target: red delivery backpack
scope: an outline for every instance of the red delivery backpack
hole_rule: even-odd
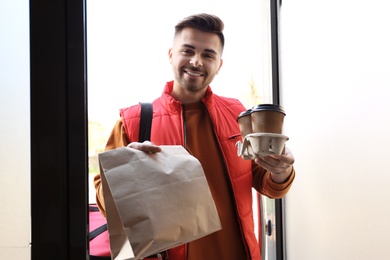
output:
[[[101,213],[98,208],[96,204],[89,204],[89,244],[90,250],[89,252],[90,260],[111,260],[111,256],[110,247],[109,237],[107,227],[107,222],[105,217]]]

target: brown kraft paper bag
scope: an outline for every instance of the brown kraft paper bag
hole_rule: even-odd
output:
[[[161,146],[162,152],[151,154],[134,149],[124,147],[100,153],[99,158],[110,241],[112,259],[138,259],[164,251],[171,248],[197,239],[217,231],[221,229],[220,220],[203,171],[199,161],[191,155],[181,146]]]

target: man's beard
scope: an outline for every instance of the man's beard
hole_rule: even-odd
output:
[[[186,90],[187,90],[190,92],[196,92],[208,86],[208,84],[205,85],[203,80],[207,75],[208,74],[204,72],[198,68],[194,67],[190,66],[192,67],[186,67],[182,70],[184,71],[188,71],[189,70],[193,72],[202,74],[203,76],[201,77],[202,81],[201,82],[199,78],[187,78],[187,76],[188,76],[186,72],[183,72],[182,80],[182,84]]]
[[[191,92],[195,92],[199,91],[199,90],[204,88],[205,87],[201,84],[194,81],[196,80],[189,79],[191,80],[185,80],[185,89]]]

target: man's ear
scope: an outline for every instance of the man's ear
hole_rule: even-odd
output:
[[[168,53],[169,62],[172,63],[172,48],[169,48]]]
[[[219,72],[219,71],[221,68],[223,64],[223,59],[220,59],[220,64],[218,70],[218,74]]]

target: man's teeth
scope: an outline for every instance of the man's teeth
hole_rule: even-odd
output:
[[[196,73],[188,71],[187,72],[188,74],[194,76],[201,76],[201,74],[200,73]]]

